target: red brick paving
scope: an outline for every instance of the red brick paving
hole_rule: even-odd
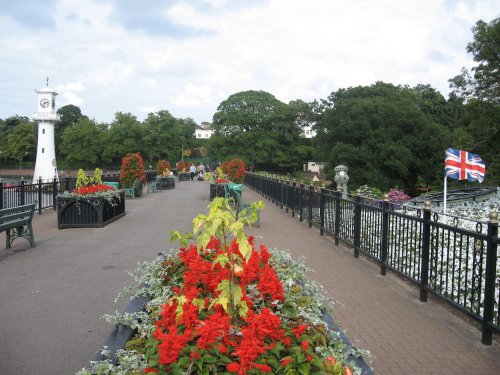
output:
[[[362,256],[358,259],[353,257],[352,250],[342,245],[336,247],[331,236],[319,236],[319,230],[301,222],[270,202],[266,200],[266,207],[262,213],[260,228],[252,228],[248,231],[255,235],[257,244],[265,244],[268,248],[289,249],[294,256],[306,256],[305,264],[316,271],[309,276],[323,285],[331,297],[340,303],[334,306],[333,314],[355,346],[361,349],[370,351],[372,367],[375,373],[384,375],[399,374],[500,374],[500,347],[497,342],[488,347],[481,343],[481,332],[448,310],[443,303],[430,298],[428,303],[419,302],[419,289],[393,274],[381,276],[378,265]],[[261,196],[247,188],[243,194],[245,201],[264,200]]]

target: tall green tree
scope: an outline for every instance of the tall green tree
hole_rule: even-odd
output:
[[[247,164],[256,168],[268,168],[281,169],[292,168],[298,164],[297,155],[294,151],[297,146],[301,131],[295,120],[295,114],[288,105],[278,100],[272,94],[262,91],[245,91],[231,95],[219,105],[213,119],[212,126],[215,131],[208,143],[208,147],[212,158],[222,160],[238,157],[242,158]]]
[[[61,151],[67,161],[72,162],[79,163],[83,169],[96,166],[100,159],[101,155],[101,135],[105,128],[94,121],[84,117],[77,123],[66,128],[62,136]]]
[[[67,127],[77,124],[82,118],[87,117],[82,114],[80,107],[70,104],[62,107],[57,110],[57,112],[60,116],[60,121],[55,123],[54,134],[56,154],[57,156],[61,155],[60,147],[62,139],[62,135]]]
[[[101,156],[104,162],[109,163],[115,162],[118,166],[122,158],[122,157],[129,153],[141,152],[143,145],[143,127],[136,117],[129,113],[116,112],[114,119],[111,124],[110,128],[104,131],[102,135],[102,151]]]
[[[338,90],[330,95],[322,104],[322,112],[318,120],[316,141],[321,153],[322,159],[327,161],[327,171],[329,178],[334,179],[333,167],[342,164],[349,168],[350,184],[353,188],[367,184],[387,191],[389,188],[398,187],[414,193],[419,180],[429,183],[436,181],[442,174],[444,138],[446,133],[446,126],[437,122],[435,117],[419,108],[416,101],[418,91],[410,93],[409,88],[378,82],[373,85]]]
[[[180,156],[180,154],[183,142],[181,129],[179,125],[179,121],[166,110],[161,110],[157,112],[148,114],[143,123],[144,127],[144,152],[149,160],[158,160],[162,159],[171,160],[175,159]]]
[[[480,155],[486,163],[486,177],[485,182],[489,184],[496,184],[500,183],[500,131],[500,39],[500,18],[497,17],[488,23],[479,20],[472,29],[474,39],[466,46],[467,52],[471,53],[477,65],[469,71],[463,67],[461,74],[449,80],[452,91],[450,98],[465,103],[465,109],[458,127],[454,130],[454,139],[457,146]]]
[[[0,158],[6,162],[11,157],[9,151],[7,143],[9,135],[16,127],[22,123],[28,123],[31,121],[26,117],[21,116],[15,115],[17,116],[12,116],[4,120],[0,120]]]
[[[33,158],[36,151],[36,145],[35,128],[34,124],[26,120],[22,120],[9,132],[5,146],[5,148],[1,153],[5,152],[9,158],[13,159],[19,162]]]

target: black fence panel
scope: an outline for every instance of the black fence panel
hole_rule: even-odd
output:
[[[361,253],[380,263],[382,276],[388,268],[420,286],[420,301],[426,302],[428,291],[482,324],[483,344],[491,344],[493,332],[500,333],[500,284],[498,280],[500,267],[497,252],[499,240],[497,216],[493,215],[489,222],[471,222],[473,227],[458,227],[459,219],[433,213],[429,205],[422,209],[398,205],[387,201],[365,200],[359,197],[353,200],[341,198],[341,193],[287,181],[282,181],[264,176],[248,173],[245,180],[246,184],[269,199],[276,201],[300,220],[319,227],[321,236],[325,232],[334,236],[336,245],[340,241],[354,248],[354,257]]]

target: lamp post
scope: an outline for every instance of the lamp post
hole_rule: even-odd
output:
[[[183,150],[183,145],[184,139],[182,139],[181,142],[181,161],[183,162],[184,151]]]

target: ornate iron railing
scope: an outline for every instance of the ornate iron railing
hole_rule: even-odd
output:
[[[9,208],[31,203],[38,200],[37,209],[41,215],[43,209],[51,208],[55,210],[57,206],[56,202],[56,198],[59,193],[65,191],[71,191],[75,188],[76,178],[72,177],[64,177],[66,178],[55,179],[51,181],[42,181],[41,179],[34,183],[24,181],[24,178],[16,185],[4,184],[0,178],[0,209]],[[102,181],[116,182],[120,181],[120,176],[118,172],[102,174]],[[155,170],[148,170],[146,173],[146,181],[150,182],[155,180],[157,173]]]
[[[420,300],[426,303],[428,291],[482,324],[482,343],[491,345],[493,333],[500,333],[500,287],[497,276],[500,272],[497,250],[499,241],[497,216],[492,215],[489,222],[473,222],[474,229],[460,227],[459,219],[432,212],[429,204],[423,208],[405,207],[382,201],[370,201],[357,197],[353,200],[341,198],[341,193],[247,172],[245,183],[260,194],[302,221],[308,221],[309,227],[318,226],[321,236],[325,232],[333,236],[337,245],[341,242],[353,248],[354,258],[361,253],[379,263],[381,275],[385,275],[388,269],[406,278],[420,287]]]

